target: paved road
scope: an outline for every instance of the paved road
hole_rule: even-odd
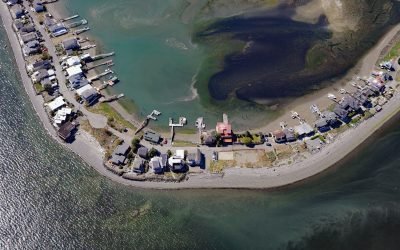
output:
[[[49,56],[52,56],[54,63],[56,76],[59,82],[60,92],[69,103],[71,103],[81,111],[88,119],[93,128],[103,128],[107,126],[107,119],[104,115],[97,114],[90,112],[83,106],[75,100],[75,94],[67,88],[66,84],[67,80],[65,76],[59,63],[58,58],[55,47],[49,35],[39,23],[38,19],[35,13],[29,8],[28,2],[24,1],[24,5],[27,11],[28,10],[31,17],[34,22],[37,29],[43,36],[44,41],[45,45],[48,49]]]

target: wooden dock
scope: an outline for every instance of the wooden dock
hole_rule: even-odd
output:
[[[89,80],[87,81],[92,82],[99,79],[100,78],[109,74],[115,73],[111,70],[107,70],[105,71],[104,72],[94,76],[90,78],[87,79]]]

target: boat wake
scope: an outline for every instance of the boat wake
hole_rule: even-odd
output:
[[[167,38],[165,42],[166,42],[167,46],[178,49],[183,50],[187,50],[189,49],[185,43],[179,41],[175,38]]]
[[[192,79],[190,87],[190,95],[185,97],[179,98],[178,97],[175,101],[164,103],[168,105],[181,102],[189,102],[193,101],[199,97],[198,92],[196,87],[195,89],[195,85],[197,81],[197,79],[198,71],[192,78]]]

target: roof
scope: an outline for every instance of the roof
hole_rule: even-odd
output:
[[[324,127],[328,126],[328,123],[326,119],[324,118],[320,118],[322,119],[318,119],[315,123],[315,126],[318,128]]]
[[[118,145],[116,149],[114,150],[113,154],[120,155],[126,155],[130,149],[131,148],[129,144],[130,143],[123,142],[122,144]]]
[[[32,69],[32,70],[36,71],[36,70],[44,68],[44,69],[48,69],[52,66],[51,65],[50,61],[46,60],[39,60],[41,61],[37,61],[31,64],[30,67],[29,66],[27,67]]]
[[[281,130],[277,130],[272,133],[275,138],[285,138],[286,136],[286,134]]]
[[[32,33],[28,33],[21,35],[21,39],[23,43],[27,43],[34,40],[37,40],[38,38],[37,34],[34,32],[30,32]]]
[[[140,147],[137,152],[137,154],[141,157],[145,158],[147,157],[148,149],[145,147]]]
[[[24,25],[24,26],[20,28],[20,32],[28,33],[32,32],[36,30],[34,25],[32,24],[28,24]]]
[[[79,89],[89,84],[89,81],[81,74],[77,75],[74,75],[68,78],[68,79],[70,83],[74,89]]]
[[[86,101],[90,101],[88,100],[91,99],[96,96],[98,95],[96,94],[98,94],[96,90],[92,87],[91,89],[88,89],[82,92],[81,97],[85,99]],[[90,85],[85,85],[88,86],[92,86]]]
[[[24,14],[24,10],[21,6],[17,5],[13,5],[10,9],[11,12],[15,18],[19,18],[20,17]]]
[[[74,76],[72,75],[82,74],[82,70],[80,66],[79,65],[75,65],[75,66],[70,67],[66,69],[68,76]]]
[[[66,61],[67,65],[71,67],[71,66],[78,65],[80,64],[81,60],[78,56],[73,56],[69,58]]]
[[[339,118],[343,119],[347,117],[349,113],[347,110],[343,109],[340,105],[336,105],[333,112],[339,116]]]
[[[161,164],[160,165],[161,158],[159,157],[154,157],[150,160],[150,164],[154,171],[155,170],[162,170],[163,168]]]
[[[295,132],[300,136],[309,134],[313,132],[314,132],[314,130],[308,123],[304,123],[294,127]]]
[[[76,90],[76,93],[80,96],[82,95],[84,91],[92,89],[95,89],[90,85],[86,85]]]
[[[58,134],[62,139],[66,140],[70,136],[72,131],[76,128],[76,125],[74,123],[70,122],[67,122],[62,125],[61,126],[58,131]]]
[[[135,157],[135,158],[132,164],[132,168],[138,170],[143,170],[144,160],[138,157]]]
[[[119,155],[113,154],[110,160],[113,164],[119,165],[124,163],[126,159],[126,156],[122,155]]]
[[[232,134],[232,129],[231,124],[228,123],[218,122],[216,126],[216,132],[223,135],[228,136]]]
[[[161,137],[160,135],[154,132],[150,131],[146,131],[144,135],[144,139],[147,141],[149,141],[154,143],[158,143],[160,141]]]
[[[324,119],[327,119],[327,121],[332,121],[337,119],[337,115],[333,112],[331,111],[325,111],[321,113],[323,114],[322,115],[326,118]]]
[[[79,49],[80,47],[80,45],[77,39],[76,38],[73,38],[65,40],[62,42],[63,47],[65,50],[72,49],[72,50]]]
[[[49,108],[49,109],[53,111],[61,107],[66,104],[63,97],[61,96],[60,96],[56,98],[51,102],[47,103],[47,105]]]
[[[297,139],[296,138],[295,133],[293,129],[284,129],[283,132],[285,135],[288,141],[292,141]]]
[[[185,151],[181,149],[177,149],[175,154],[176,158],[184,159],[185,157]]]
[[[164,167],[168,166],[167,165],[168,159],[168,155],[166,154],[162,154],[160,155],[161,161],[161,165]]]

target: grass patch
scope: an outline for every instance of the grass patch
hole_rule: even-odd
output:
[[[44,90],[43,86],[39,83],[35,83],[34,86],[35,92],[38,94],[42,93]]]
[[[271,163],[272,163],[277,160],[277,158],[274,151],[270,151],[266,153],[266,155]]]
[[[385,61],[387,61],[399,56],[400,54],[400,41],[396,43],[385,56],[383,59]]]
[[[120,128],[128,128],[132,130],[136,130],[136,128],[133,124],[126,120],[112,107],[109,104],[105,103],[101,103],[99,104],[89,108],[89,111],[100,114],[104,115],[108,118],[108,122],[110,127],[116,127],[116,129]]]
[[[220,160],[218,161],[212,161],[210,165],[209,169],[211,173],[222,173],[224,169],[234,167],[236,165],[236,161],[224,161]]]
[[[173,147],[196,147],[197,145],[197,144],[187,141],[182,141],[178,140],[173,142]]]

